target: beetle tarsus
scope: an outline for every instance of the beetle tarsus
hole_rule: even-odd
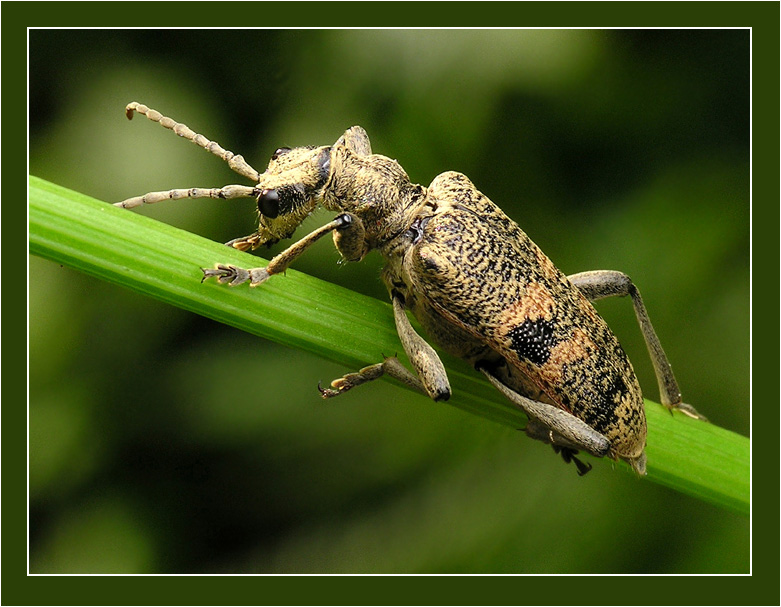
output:
[[[270,275],[266,268],[254,268],[249,270],[232,265],[217,264],[214,269],[201,268],[204,275],[201,281],[202,282],[209,278],[216,278],[220,284],[228,284],[231,286],[236,286],[242,284],[248,280],[250,281],[250,286],[254,287],[266,281]]]

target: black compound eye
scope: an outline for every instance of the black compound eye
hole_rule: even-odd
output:
[[[280,207],[279,202],[279,195],[277,191],[273,189],[263,190],[258,200],[258,209],[263,216],[271,219],[276,218],[279,214]]]
[[[271,155],[271,160],[275,160],[280,156],[290,152],[291,148],[287,147],[281,147],[277,149],[276,149],[272,156]]]

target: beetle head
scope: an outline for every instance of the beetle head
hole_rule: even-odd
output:
[[[272,244],[281,239],[288,238],[300,224],[316,207],[322,197],[322,191],[330,175],[331,147],[300,147],[298,148],[280,148],[275,151],[270,160],[267,170],[260,175],[256,188],[258,193],[257,204],[259,217],[258,234],[258,244]]]

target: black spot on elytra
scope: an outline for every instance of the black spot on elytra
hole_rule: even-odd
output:
[[[554,343],[553,330],[553,324],[543,319],[538,319],[534,321],[528,319],[508,332],[511,342],[511,348],[517,353],[519,357],[539,366],[543,365],[548,359]]]

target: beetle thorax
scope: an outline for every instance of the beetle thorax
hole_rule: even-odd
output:
[[[396,161],[381,155],[360,156],[341,146],[333,149],[331,160],[331,176],[323,191],[323,206],[329,210],[350,212],[355,215],[363,222],[366,233],[366,240],[370,248],[376,248],[387,242],[406,229],[413,218],[407,216],[423,188],[411,183],[405,171]]]

